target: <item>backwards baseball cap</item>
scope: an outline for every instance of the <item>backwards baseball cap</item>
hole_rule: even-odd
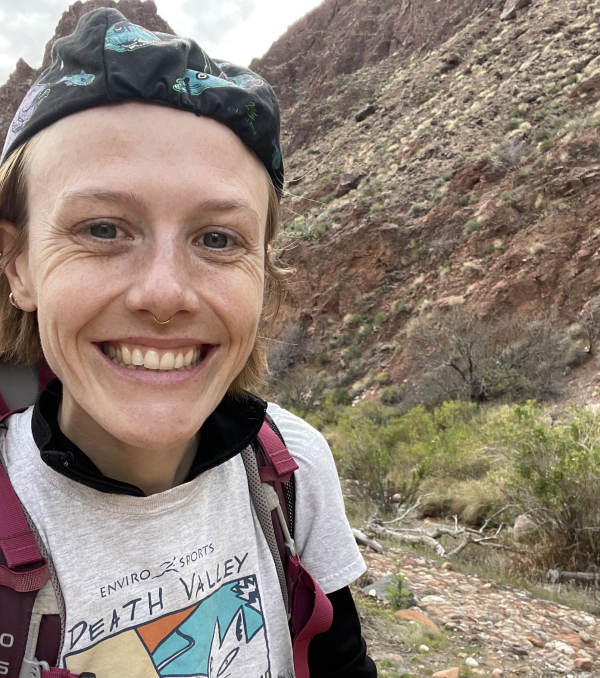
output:
[[[10,126],[0,161],[0,165],[19,146],[40,131],[60,119],[77,112],[110,103],[134,100],[163,104],[218,120],[228,126],[255,153],[265,166],[279,195],[283,191],[284,169],[280,146],[280,111],[276,96],[268,83],[250,70],[226,62],[213,60],[194,40],[151,31],[131,23],[116,9],[102,8],[90,12],[82,17],[72,35],[57,40],[52,49],[53,64],[44,71],[25,96]]]

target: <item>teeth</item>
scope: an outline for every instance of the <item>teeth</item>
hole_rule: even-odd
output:
[[[154,370],[158,370],[160,365],[160,359],[159,355],[156,351],[152,350],[148,350],[146,353],[143,364],[146,369]]]
[[[175,353],[170,351],[161,356],[157,350],[151,349],[145,350],[145,355],[141,348],[131,349],[124,345],[116,347],[109,342],[104,342],[102,346],[103,352],[112,359],[115,364],[131,369],[171,371],[171,370],[192,369],[202,362],[203,358],[201,350],[191,348],[186,353],[180,352]]]
[[[159,370],[170,370],[174,368],[175,362],[175,355],[171,352],[166,352],[160,360]]]

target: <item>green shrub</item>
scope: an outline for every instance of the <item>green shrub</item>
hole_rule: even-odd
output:
[[[342,353],[342,357],[345,362],[348,363],[361,357],[362,351],[356,346],[350,346]]]
[[[527,112],[526,108],[522,107],[515,107],[509,114],[509,118],[512,119],[521,119],[525,117],[526,117]]]
[[[353,314],[348,314],[344,317],[343,322],[344,326],[348,327],[349,326],[358,324],[362,322],[363,316],[358,313]]]
[[[541,141],[538,145],[538,149],[541,154],[545,153],[550,150],[553,146],[553,141],[549,139],[548,139]]]
[[[388,595],[387,600],[391,608],[395,611],[403,609],[407,609],[413,604],[413,597],[410,591],[403,584],[405,576],[399,572],[392,576],[392,581],[387,590]]]
[[[600,541],[598,533],[600,521],[600,416],[597,411],[582,406],[572,406],[561,418],[554,422],[547,412],[529,404],[514,407],[514,418],[505,428],[504,445],[514,457],[514,465],[507,478],[511,499],[539,525],[538,541],[544,536],[548,547],[536,549],[539,569],[555,568],[578,571],[600,566]]]
[[[331,360],[331,356],[326,352],[322,352],[318,354],[317,355],[315,359],[317,365],[322,366],[330,362]]]
[[[466,223],[463,229],[463,233],[466,235],[469,235],[476,231],[479,227],[480,226],[480,222],[476,219],[472,219],[467,222]]]
[[[393,386],[388,386],[382,389],[380,396],[381,402],[387,405],[394,405],[399,403],[403,400],[405,392],[405,388],[401,386],[397,385],[391,385]]]
[[[455,204],[460,207],[465,207],[469,205],[470,203],[470,196],[467,194],[462,194],[457,196],[455,200]]]
[[[386,314],[382,312],[378,312],[373,318],[373,321],[374,325],[378,326],[383,324],[386,322],[387,318]]]
[[[359,327],[356,333],[356,340],[360,342],[368,336],[373,332],[373,327],[370,323],[365,323]]]
[[[393,303],[392,308],[393,313],[410,313],[411,309],[402,299],[398,299]]]
[[[409,217],[419,217],[423,216],[429,212],[431,208],[428,204],[424,203],[415,203],[410,206],[409,212]]]

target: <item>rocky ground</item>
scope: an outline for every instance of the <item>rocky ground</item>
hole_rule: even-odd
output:
[[[600,617],[536,598],[530,592],[515,589],[497,582],[457,571],[449,564],[441,564],[402,550],[391,548],[381,554],[362,550],[369,569],[360,583],[364,588],[356,593],[370,653],[378,665],[380,676],[408,675],[415,676],[438,675],[442,678],[455,678],[459,676],[518,676],[550,678],[554,676],[600,676]],[[414,594],[417,606],[394,614],[376,594],[376,581],[396,573],[397,563],[399,572],[405,575],[404,585]]]

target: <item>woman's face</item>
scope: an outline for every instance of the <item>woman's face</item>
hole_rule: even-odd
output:
[[[250,355],[255,340],[263,301],[265,228],[268,208],[268,179],[263,166],[234,133],[218,121],[162,106],[130,102],[81,112],[57,122],[38,136],[28,172],[29,208],[29,246],[16,263],[22,282],[14,292],[23,310],[37,309],[41,339],[47,362],[63,383],[65,394],[114,437],[128,444],[153,449],[168,448],[191,438],[220,401]]]

